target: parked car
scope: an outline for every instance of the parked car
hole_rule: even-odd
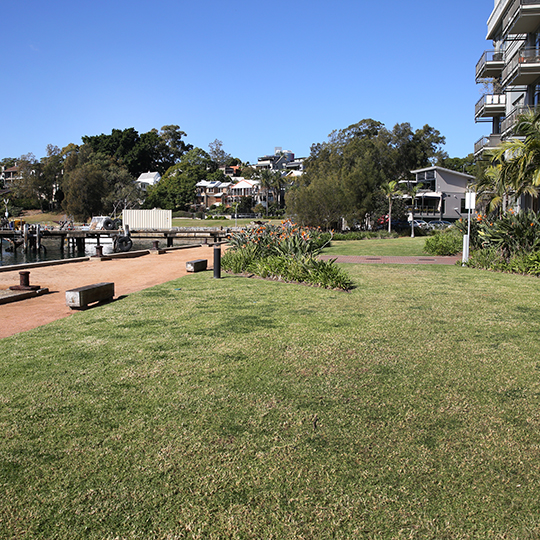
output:
[[[428,227],[428,223],[424,220],[414,220],[414,227],[422,228],[423,229],[427,229]]]
[[[452,225],[452,223],[448,221],[442,220],[435,220],[437,221],[432,221],[428,223],[429,228],[432,229],[445,229],[450,226]]]

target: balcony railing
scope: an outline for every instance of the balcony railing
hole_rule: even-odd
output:
[[[477,80],[485,78],[494,78],[500,76],[503,68],[504,68],[504,56],[502,52],[498,51],[485,51],[476,65],[476,78]]]
[[[540,77],[540,49],[527,47],[521,49],[509,60],[502,73],[502,85],[525,85],[530,84]]]
[[[514,0],[510,7],[503,17],[503,33],[518,34],[532,32],[537,28],[540,23],[540,0]]]
[[[476,142],[474,146],[474,155],[478,156],[484,152],[495,148],[500,145],[502,139],[500,134],[491,134],[491,135],[483,137]]]
[[[497,28],[504,12],[511,0],[500,0],[496,5],[488,20],[488,33],[486,39],[493,39],[495,36],[495,31]]]
[[[506,106],[506,94],[488,94],[483,96],[482,96],[475,106],[475,117],[490,117],[501,116],[505,114]]]
[[[528,107],[521,106],[516,108],[502,121],[501,126],[501,131],[503,136],[508,136],[512,131],[516,123],[518,115],[526,113],[532,110]]]

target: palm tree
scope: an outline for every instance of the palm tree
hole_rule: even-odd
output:
[[[272,189],[274,184],[274,175],[271,171],[267,169],[263,169],[261,172],[260,181],[262,190],[264,190],[265,196],[265,213],[268,217],[268,197],[270,189]]]
[[[415,199],[418,192],[423,184],[419,184],[407,183],[407,189],[406,193],[411,197],[411,236],[413,239],[415,235],[414,232],[414,213]]]
[[[513,192],[513,188],[507,181],[507,174],[503,174],[503,164],[499,162],[488,167],[485,171],[483,176],[477,180],[475,187],[478,194],[487,204],[486,211],[490,213],[498,211],[498,214],[506,212],[507,206],[510,198]]]
[[[391,233],[391,219],[392,205],[393,199],[403,194],[398,187],[398,181],[394,180],[386,183],[381,186],[381,190],[385,196],[388,200],[389,207],[388,216],[388,232]]]
[[[492,183],[493,191],[496,195],[490,203],[500,204],[505,207],[505,199],[511,192],[516,198],[526,193],[536,198],[540,184],[540,110],[531,110],[518,116],[517,122],[514,129],[517,136],[522,138],[513,138],[501,144],[492,154],[492,166],[486,172],[486,181]],[[498,197],[502,197],[501,202],[498,203]]]

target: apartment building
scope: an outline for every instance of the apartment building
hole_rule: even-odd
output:
[[[487,22],[488,29],[486,39],[492,41],[492,48],[484,52],[476,66],[476,82],[484,85],[485,92],[475,106],[475,121],[490,123],[491,131],[475,143],[474,154],[479,158],[485,151],[496,147],[503,141],[514,135],[513,130],[518,115],[526,110],[540,105],[540,0],[495,0],[493,10]]]

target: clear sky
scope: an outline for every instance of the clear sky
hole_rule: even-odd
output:
[[[336,0],[332,2],[317,0],[195,0],[0,0],[0,19],[2,23],[0,66],[3,80],[0,86],[0,157],[16,157],[31,152],[39,158],[45,156],[47,143],[62,147],[72,142],[80,144],[82,135],[95,135],[132,127],[141,133],[174,123],[187,133],[186,141],[207,150],[209,142],[220,139],[226,152],[252,163],[278,146],[307,157],[312,143],[325,141],[329,133],[369,117],[382,122],[390,129],[397,123],[409,122],[415,130],[428,123],[446,136],[446,150],[451,157],[463,157],[473,151],[474,142],[490,132],[490,124],[474,124],[474,105],[481,95],[481,87],[474,82],[475,66],[483,51],[492,48],[486,38],[488,18],[494,6],[493,0]]]

